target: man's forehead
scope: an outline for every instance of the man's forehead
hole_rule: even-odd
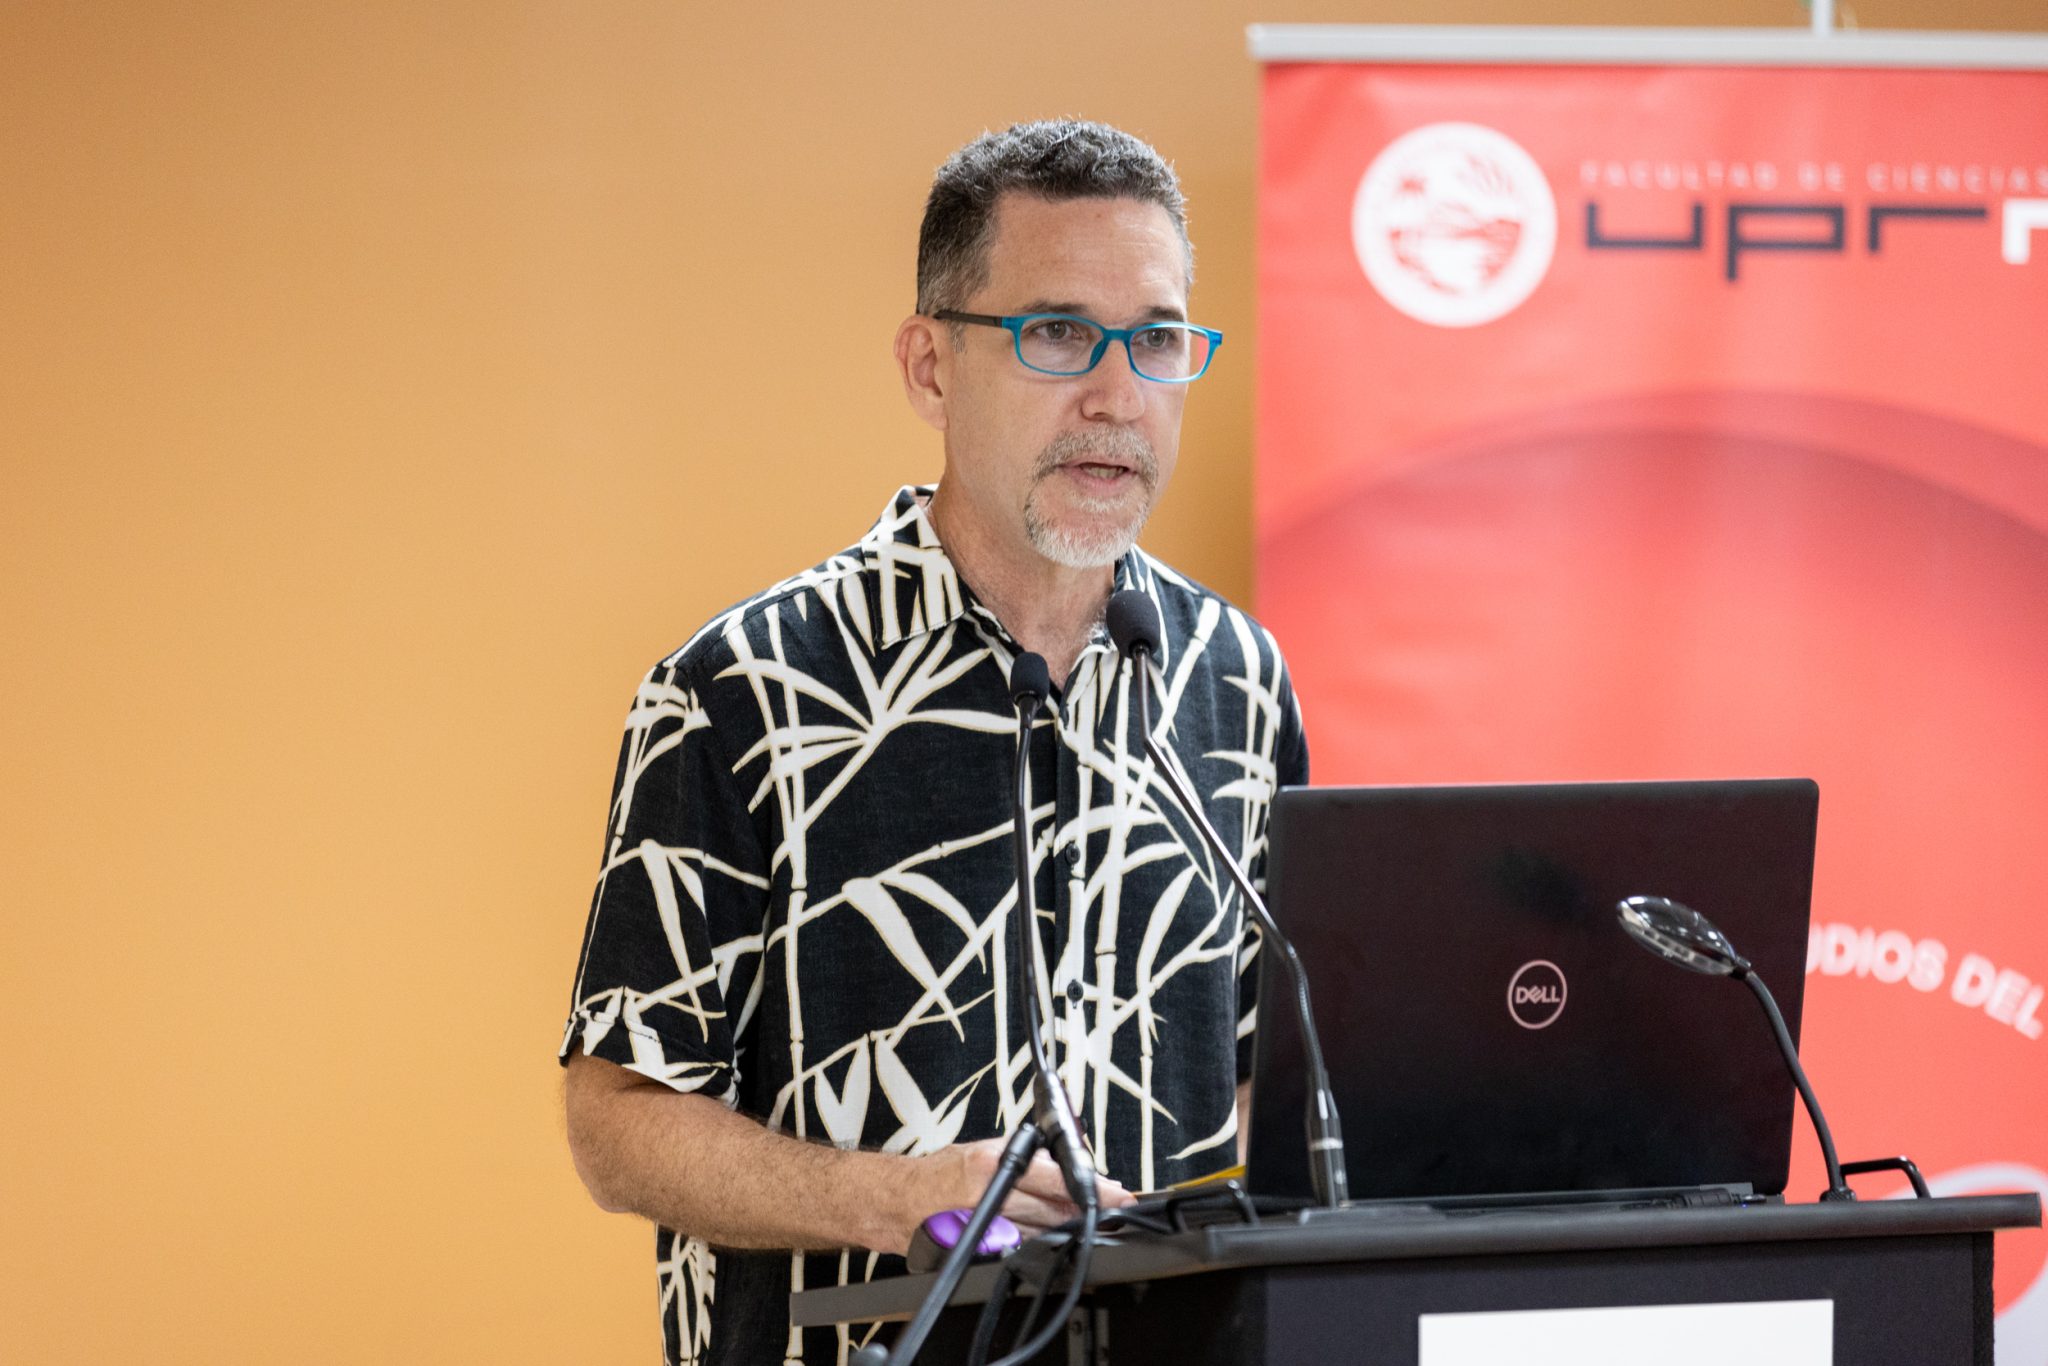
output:
[[[1051,200],[1011,191],[996,201],[988,250],[987,277],[989,286],[1010,293],[1025,289],[1034,301],[1069,300],[1079,304],[1085,295],[1111,290],[1120,295],[1142,295],[1137,305],[1152,313],[1184,309],[1191,268],[1185,244],[1167,209],[1150,201],[1124,196]],[[1004,306],[1023,306],[1022,298],[1008,300]]]

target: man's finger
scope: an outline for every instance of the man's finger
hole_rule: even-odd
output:
[[[1064,1224],[1079,1216],[1079,1210],[1063,1199],[1049,1200],[1024,1192],[1013,1191],[1003,1206],[1002,1213],[1028,1233],[1035,1234]]]
[[[1042,1152],[1037,1154],[1021,1175],[1017,1188],[1047,1199],[1056,1200],[1071,1206],[1064,1177],[1049,1154]],[[1099,1172],[1096,1178],[1098,1202],[1105,1209],[1117,1208],[1133,1203],[1134,1198],[1124,1186]]]
[[[1015,1189],[1050,1200],[1066,1201],[1066,1190],[1064,1177],[1049,1154],[1040,1151],[1021,1173]]]

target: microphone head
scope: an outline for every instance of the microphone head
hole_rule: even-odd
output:
[[[1107,628],[1120,655],[1127,657],[1142,648],[1157,657],[1160,643],[1161,623],[1158,608],[1149,596],[1138,590],[1126,589],[1113,594],[1108,601],[1105,617]]]
[[[1044,658],[1035,652],[1025,652],[1018,655],[1013,664],[1009,678],[1011,698],[1015,705],[1035,705],[1045,700],[1051,691],[1049,668]]]
[[[1645,949],[1677,965],[1702,974],[1740,977],[1748,974],[1752,966],[1733,947],[1726,937],[1703,914],[1667,898],[1652,896],[1631,896],[1617,903],[1616,911],[1622,927]]]

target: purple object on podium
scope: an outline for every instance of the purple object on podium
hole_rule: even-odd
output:
[[[960,1240],[972,1215],[969,1209],[948,1209],[930,1216],[922,1222],[910,1248],[907,1260],[911,1271],[926,1271],[934,1269]],[[1006,1254],[1022,1243],[1021,1229],[999,1213],[993,1218],[977,1244],[975,1259],[995,1257]]]

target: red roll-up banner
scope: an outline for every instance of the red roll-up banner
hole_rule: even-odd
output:
[[[2048,1184],[2048,398],[2048,72],[2001,70],[1341,61],[1271,61],[1265,73],[1259,194],[1257,606],[1289,650],[1322,784],[1811,775],[1823,793],[1802,1051],[1846,1158],[1910,1153],[1944,1194]],[[2032,1232],[2000,1237],[1996,1290],[2004,1366],[2048,1366],[2048,1240]],[[1823,1186],[1816,1145],[1801,1126],[1790,1198],[1808,1199]]]

